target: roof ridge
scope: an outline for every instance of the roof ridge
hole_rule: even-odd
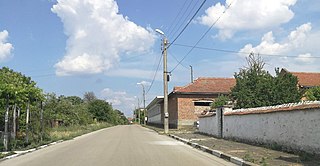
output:
[[[289,73],[296,73],[309,74],[320,74],[320,72],[290,72],[289,70]]]

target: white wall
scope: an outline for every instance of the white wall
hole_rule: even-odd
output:
[[[159,124],[163,123],[161,121],[161,105],[159,104],[157,104],[155,105],[148,110],[148,123]]]
[[[148,123],[161,124],[161,114],[158,114],[158,115],[151,117],[148,118]]]
[[[297,104],[291,105],[284,105],[269,107],[244,109],[238,110],[225,110],[223,118],[223,138],[227,138],[236,139],[241,141],[259,143],[271,145],[276,144],[289,149],[290,150],[297,150],[320,154],[320,103],[302,104]],[[216,136],[219,136],[219,128],[217,114],[216,116],[204,117],[199,118],[199,132],[205,133]],[[271,109],[273,111],[267,111]]]
[[[199,118],[199,130],[201,133],[205,133],[211,135],[213,135],[217,137],[219,136],[218,129],[218,122],[217,117],[215,114],[213,115]]]
[[[224,116],[224,123],[223,132],[224,138],[230,138],[244,140],[252,142],[262,143],[267,144],[272,144],[276,143],[279,145],[295,150],[302,150],[307,152],[316,153],[320,153],[320,109],[312,109],[308,110],[300,110],[290,111],[274,112],[263,114],[232,115]]]

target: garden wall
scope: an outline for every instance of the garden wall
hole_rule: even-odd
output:
[[[305,151],[306,152],[320,154],[320,102],[303,102],[305,103],[289,104],[270,107],[264,107],[247,109],[229,110],[224,110],[223,117],[222,129],[220,128],[223,138],[240,140],[240,141],[281,146],[291,150]],[[219,132],[218,118],[214,116],[209,117],[200,117],[200,124],[199,128],[200,132],[206,133],[211,135],[215,135]]]

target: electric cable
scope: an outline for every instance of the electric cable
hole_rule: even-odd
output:
[[[230,7],[232,3],[230,3],[225,9],[221,15],[217,18],[207,30],[200,38],[196,43],[189,51],[179,62],[170,72],[173,72],[182,62],[193,50],[199,43],[207,34],[212,28],[221,18]],[[173,41],[169,46],[174,43]]]

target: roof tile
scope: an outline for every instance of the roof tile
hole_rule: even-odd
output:
[[[202,93],[227,93],[231,92],[231,88],[235,86],[236,82],[237,81],[233,78],[215,78],[201,77],[197,79],[192,83],[183,87],[176,87],[174,88],[174,92],[183,92]]]
[[[298,84],[302,86],[312,87],[315,86],[320,86],[320,73],[315,73],[299,72],[289,72],[298,78]]]

